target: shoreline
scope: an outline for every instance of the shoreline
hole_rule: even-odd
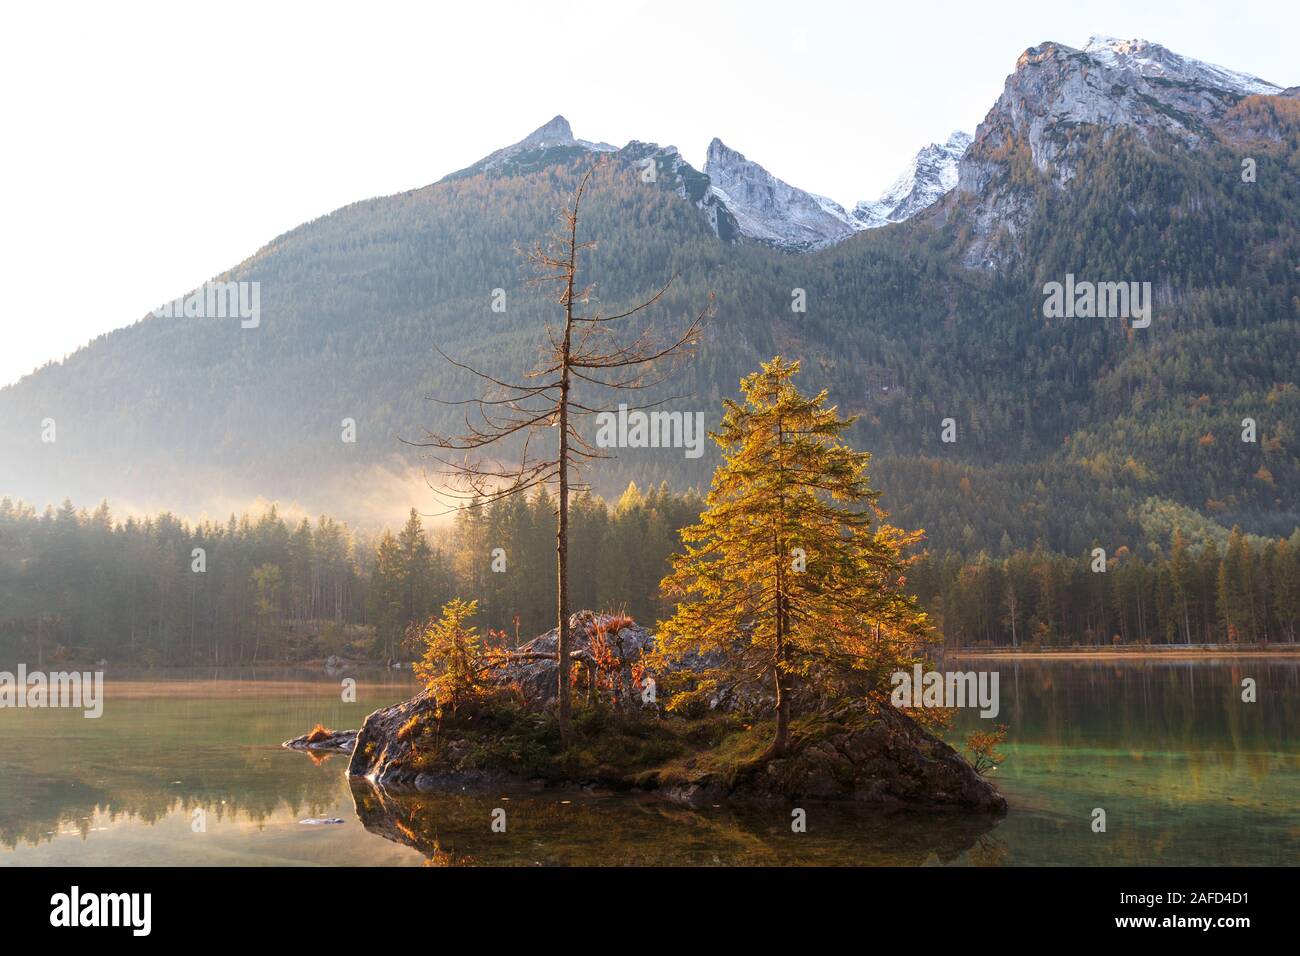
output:
[[[1128,647],[1078,647],[1034,650],[1003,648],[977,648],[943,649],[938,654],[943,657],[1016,660],[1127,660],[1226,658],[1243,657],[1291,657],[1300,655],[1300,643],[1270,646],[1252,645],[1237,646],[1227,645],[1139,645]]]

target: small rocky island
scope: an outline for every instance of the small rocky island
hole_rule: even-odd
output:
[[[889,702],[870,695],[795,711],[787,748],[778,756],[764,758],[770,739],[771,698],[735,696],[711,700],[700,712],[666,713],[643,689],[671,682],[673,674],[644,672],[641,665],[655,650],[655,635],[629,620],[608,618],[582,611],[570,618],[571,658],[607,676],[599,694],[594,680],[574,698],[573,731],[567,746],[561,739],[553,708],[557,694],[556,633],[554,629],[517,648],[492,674],[492,693],[452,709],[442,708],[430,690],[370,714],[359,731],[331,732],[322,727],[283,746],[313,752],[351,752],[348,776],[366,780],[385,793],[462,791],[511,786],[599,788],[614,791],[651,791],[688,806],[832,801],[890,809],[944,810],[1005,814],[1006,799],[954,749]]]

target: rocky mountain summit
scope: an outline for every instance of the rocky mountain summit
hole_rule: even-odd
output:
[[[538,156],[532,154],[554,157],[553,150],[570,151],[576,154],[581,151],[596,153],[616,151],[616,147],[609,144],[576,139],[567,118],[557,115],[517,142],[497,150],[461,172],[453,175],[458,176],[503,168],[512,161],[518,162],[525,158],[536,160]]]
[[[977,129],[974,140],[958,165],[957,194],[972,201],[970,215],[974,238],[965,253],[965,265],[975,268],[999,269],[1015,255],[1017,239],[1033,215],[1034,201],[1025,188],[1013,183],[1015,162],[1024,154],[1038,174],[1060,190],[1070,183],[1090,145],[1081,132],[1094,128],[1108,138],[1123,130],[1148,145],[1158,138],[1193,149],[1215,141],[1217,124],[1246,96],[1282,94],[1281,88],[1258,78],[1182,56],[1143,39],[1122,40],[1098,36],[1079,49],[1049,41],[1023,51],[998,100]],[[1010,242],[997,242],[999,233]]]
[[[1254,76],[1177,54],[1158,44],[1142,39],[1123,40],[1103,35],[1094,35],[1081,50],[1085,55],[1108,68],[1153,82],[1162,82],[1229,92],[1239,96],[1252,95],[1273,95],[1281,92],[1280,87]]]
[[[708,177],[687,163],[676,147],[633,140],[621,148],[606,143],[575,138],[567,118],[557,115],[517,142],[495,151],[467,168],[444,177],[443,183],[483,173],[526,175],[558,162],[570,161],[583,156],[593,160],[599,154],[608,154],[625,163],[650,183],[665,185],[698,209],[714,235],[728,243],[742,238],[734,215],[710,189]]]
[[[716,137],[709,145],[703,173],[687,163],[676,147],[633,140],[620,149],[607,143],[577,139],[564,116],[556,116],[521,140],[496,151],[466,169],[446,177],[453,179],[484,172],[529,172],[551,163],[587,154],[610,153],[645,170],[654,167],[656,183],[662,179],[700,210],[713,234],[726,242],[750,241],[793,252],[807,252],[833,245],[860,231],[907,220],[939,200],[956,185],[956,165],[972,138],[957,130],[944,142],[925,147],[879,199],[859,202],[851,214],[833,200],[789,184]]]
[[[1005,90],[976,131],[975,141],[959,166],[958,186],[964,193],[979,192],[992,177],[989,153],[1009,140],[1027,144],[1035,169],[1053,174],[1062,185],[1075,174],[1068,133],[1073,126],[1090,125],[1108,130],[1131,129],[1144,141],[1161,132],[1193,146],[1212,133],[1211,126],[1246,95],[1277,95],[1282,89],[1262,80],[1180,56],[1145,40],[1119,41],[1094,37],[1081,51],[1052,41],[1030,48],[1020,55],[1014,73],[1006,80]]]

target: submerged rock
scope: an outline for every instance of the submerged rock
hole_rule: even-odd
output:
[[[304,751],[319,751],[352,753],[359,731],[355,730],[328,732],[322,736],[315,732],[297,737],[282,743],[282,747],[289,749]]]

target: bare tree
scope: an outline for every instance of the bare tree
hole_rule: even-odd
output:
[[[596,245],[578,238],[582,200],[601,161],[585,171],[561,220],[561,229],[525,255],[534,269],[531,285],[555,288],[554,301],[562,310],[563,324],[547,322],[539,363],[519,382],[508,381],[454,360],[437,348],[444,359],[478,379],[483,392],[476,397],[442,404],[467,406],[464,433],[453,437],[431,433],[415,446],[436,449],[432,455],[447,483],[435,493],[482,505],[549,484],[556,485],[558,723],[562,739],[569,741],[571,659],[568,588],[568,509],[570,492],[586,489],[581,468],[593,460],[614,457],[589,443],[577,426],[581,419],[614,410],[586,399],[587,391],[603,394],[649,389],[662,384],[680,360],[694,353],[703,325],[712,312],[712,298],[681,333],[659,338],[648,325],[625,345],[615,331],[615,324],[631,319],[661,300],[671,287],[675,275],[653,296],[630,308],[609,315],[595,305],[595,284],[580,280],[583,254]],[[508,463],[476,456],[472,453],[511,439],[520,444],[519,458]],[[557,436],[554,450],[536,451],[550,434]],[[668,398],[626,406],[630,409],[643,409],[672,400]],[[463,453],[458,460],[445,453]]]

